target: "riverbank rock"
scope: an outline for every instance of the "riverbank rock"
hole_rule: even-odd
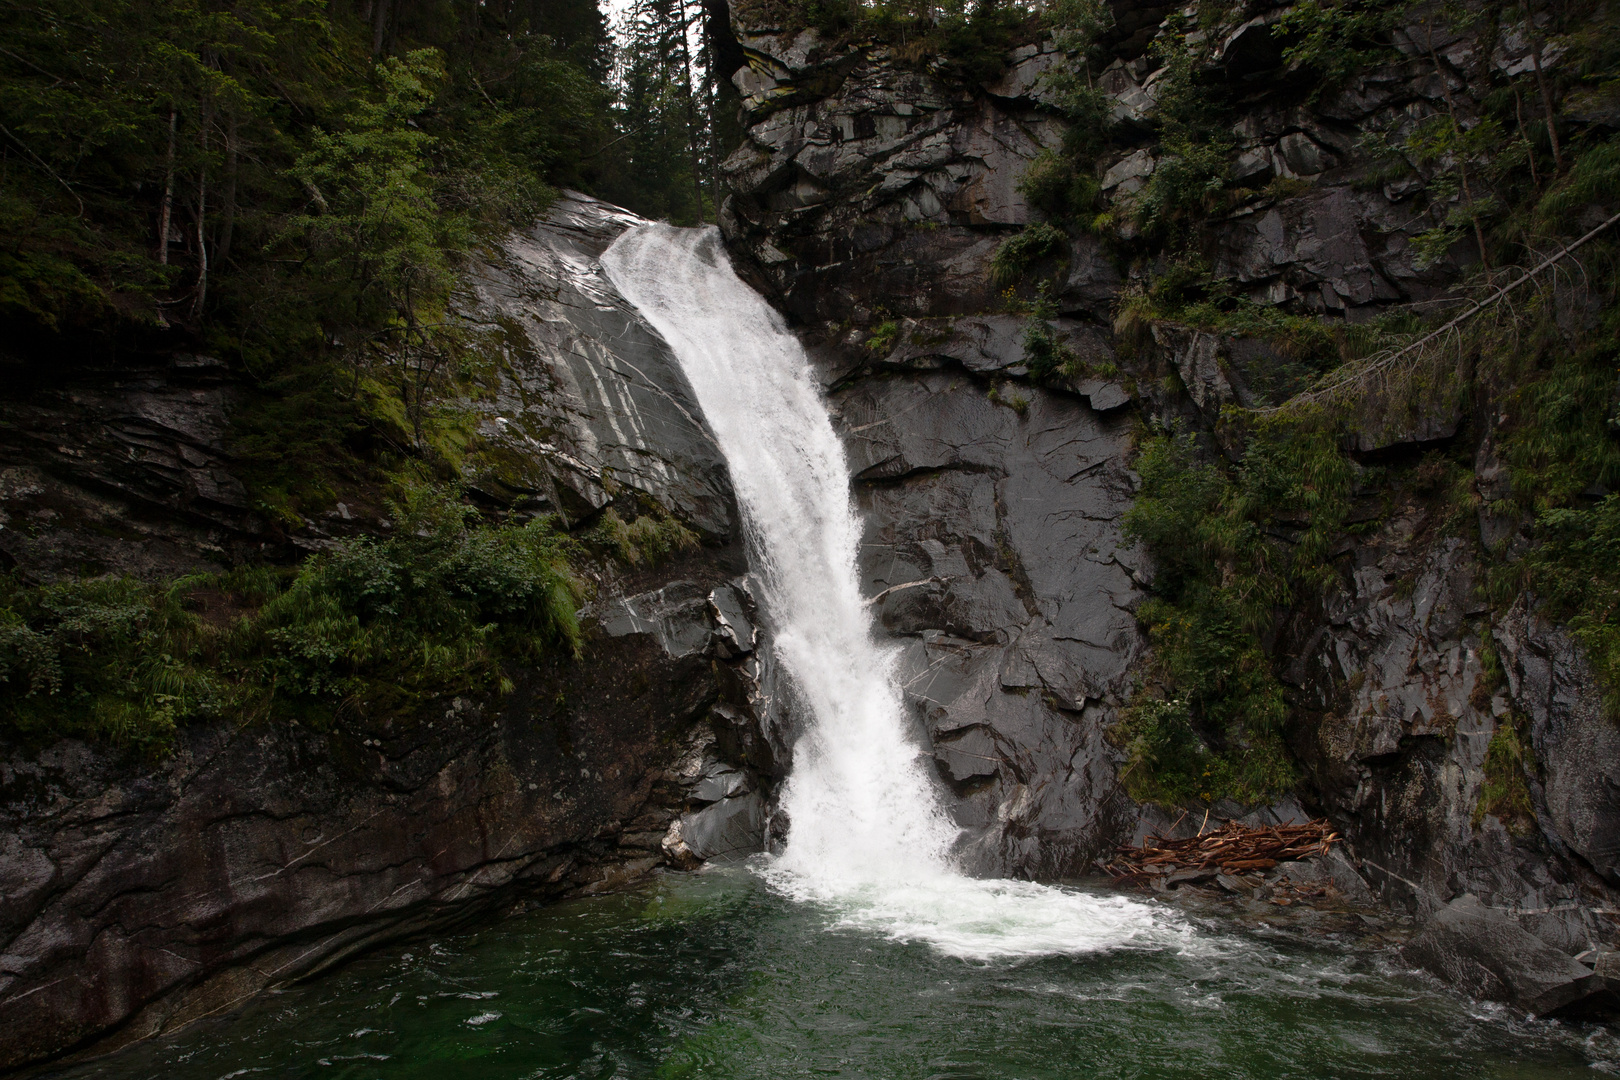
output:
[[[1539,1016],[1610,1016],[1620,1011],[1620,999],[1602,976],[1567,954],[1553,948],[1468,894],[1443,907],[1402,951],[1402,957],[1471,996],[1505,1002]]]

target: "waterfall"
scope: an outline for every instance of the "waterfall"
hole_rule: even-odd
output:
[[[908,940],[922,940],[952,955],[980,957],[1090,951],[1182,933],[1142,904],[1021,882],[972,880],[954,870],[949,853],[958,831],[945,812],[926,752],[911,738],[897,678],[898,649],[876,637],[855,564],[862,529],[852,502],[850,470],[805,353],[774,310],[733,273],[717,231],[655,224],[629,230],[603,255],[602,262],[615,286],[666,339],[676,355],[726,459],[743,516],[778,659],[806,713],[780,801],[791,825],[786,848],[764,871],[771,883],[791,896],[827,906],[840,922]]]

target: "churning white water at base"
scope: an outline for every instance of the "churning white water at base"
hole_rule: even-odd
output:
[[[772,309],[733,273],[716,229],[677,229],[660,223],[625,232],[601,258],[612,281],[672,346],[726,458],[742,511],[773,631],[775,653],[807,712],[781,802],[791,824],[786,850],[763,872],[772,885],[794,898],[826,905],[840,924],[930,944],[946,954],[975,958],[1087,952],[1128,945],[1184,943],[1185,928],[1143,904],[1021,882],[971,879],[955,871],[949,857],[957,832],[942,806],[925,752],[910,738],[895,668],[899,650],[875,637],[855,565],[861,530],[851,499],[851,478],[844,454],[802,348]]]

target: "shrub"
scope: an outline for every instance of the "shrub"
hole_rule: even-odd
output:
[[[894,348],[898,340],[900,331],[898,323],[892,320],[886,320],[874,328],[864,346],[877,356],[887,356]]]
[[[580,647],[580,630],[574,615],[581,589],[566,566],[570,543],[543,520],[520,526],[473,523],[467,508],[437,493],[408,495],[392,537],[348,540],[291,571],[246,567],[223,575],[192,575],[160,586],[116,577],[31,586],[0,576],[0,723],[32,741],[74,735],[162,753],[181,724],[223,715],[296,717],[319,728],[345,714],[368,719],[410,715],[419,705],[450,693],[505,690],[502,663]]]
[[[1029,225],[1003,242],[998,248],[991,261],[991,274],[994,282],[1003,285],[1017,281],[1032,266],[1041,260],[1067,254],[1068,237],[1059,229],[1048,223],[1042,222]]]
[[[1608,495],[1593,508],[1569,507],[1543,511],[1536,520],[1537,544],[1521,561],[1498,570],[1495,586],[1502,600],[1525,588],[1543,602],[1547,615],[1566,620],[1573,635],[1581,645],[1604,690],[1605,703],[1611,717],[1620,718],[1620,496]]]
[[[1226,107],[1214,87],[1200,84],[1198,63],[1180,33],[1161,34],[1153,46],[1165,68],[1154,112],[1163,151],[1144,189],[1136,196],[1135,215],[1144,237],[1178,247],[1196,224],[1215,209],[1227,187],[1237,144],[1230,130]]]
[[[1072,156],[1046,149],[1029,163],[1018,183],[1018,189],[1032,205],[1053,217],[1067,219],[1083,229],[1088,228],[1094,219],[1096,206],[1101,191],[1099,179],[1088,169],[1082,168]]]
[[[614,508],[609,507],[592,531],[590,538],[603,546],[621,561],[631,566],[655,566],[681,551],[695,550],[699,545],[698,535],[659,510],[642,514],[627,525]]]
[[[1050,283],[1043,281],[1040,285],[1022,336],[1025,364],[1032,378],[1038,381],[1045,381],[1060,375],[1072,377],[1078,373],[1079,359],[1059,339],[1051,321],[1057,314],[1056,305],[1051,295]]]
[[[1296,775],[1279,738],[1288,710],[1262,639],[1277,610],[1332,575],[1328,555],[1347,515],[1354,468],[1325,424],[1273,421],[1246,432],[1246,448],[1236,466],[1201,460],[1194,437],[1161,428],[1142,440],[1135,465],[1142,481],[1139,495],[1124,519],[1125,534],[1145,547],[1154,558],[1153,596],[1136,611],[1153,647],[1152,677],[1164,699],[1181,703],[1190,732],[1210,749],[1193,775],[1185,758],[1143,753],[1135,769],[1141,785],[1185,799],[1193,786],[1201,798],[1230,796],[1251,802],[1291,786]],[[1139,714],[1155,696],[1147,694],[1134,705]],[[1154,724],[1170,723],[1159,709]]]
[[[70,580],[30,589],[8,575],[0,575],[0,719],[22,735],[76,735],[153,749],[165,747],[179,723],[215,716],[236,697],[218,671],[212,637],[203,623],[184,603],[185,594],[201,579],[185,578],[164,589],[125,578]]]
[[[1129,795],[1137,801],[1173,805],[1199,800],[1209,803],[1228,796],[1246,805],[1262,802],[1293,786],[1299,777],[1276,733],[1262,733],[1231,744],[1224,753],[1212,752],[1194,731],[1189,703],[1183,699],[1159,699],[1143,695],[1134,702],[1113,735],[1128,753],[1128,762],[1120,774]]]
[[[1496,816],[1509,831],[1518,836],[1528,835],[1534,830],[1535,818],[1526,777],[1528,751],[1523,745],[1513,717],[1509,715],[1501,720],[1488,746],[1483,768],[1485,779],[1472,820],[1473,827],[1478,828],[1487,814]]]

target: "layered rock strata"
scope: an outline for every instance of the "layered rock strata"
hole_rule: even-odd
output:
[[[725,466],[668,347],[609,286],[594,258],[635,218],[582,197],[566,197],[546,220],[476,270],[461,303],[468,319],[504,330],[499,387],[480,407],[485,435],[470,482],[507,513],[558,511],[579,525],[616,500],[649,500],[705,538],[705,547],[659,569],[599,579],[583,655],[509,671],[516,690],[493,701],[454,696],[415,722],[345,722],[326,729],[235,721],[181,730],[173,755],[155,764],[69,739],[41,749],[6,747],[0,759],[0,1068],[73,1048],[107,1049],[227,1009],[265,987],[310,974],[384,941],[488,917],[528,898],[595,892],[631,881],[673,857],[696,860],[758,850],[780,750],[761,734],[767,696],[736,513]],[[216,564],[281,540],[245,509],[223,440],[236,387],[222,364],[177,356],[97,389],[93,370],[7,402],[4,548],[23,572],[46,579],[64,565],[52,536],[84,537],[74,555],[97,557],[102,568],[157,576]],[[308,548],[381,526],[345,504],[292,538]]]

